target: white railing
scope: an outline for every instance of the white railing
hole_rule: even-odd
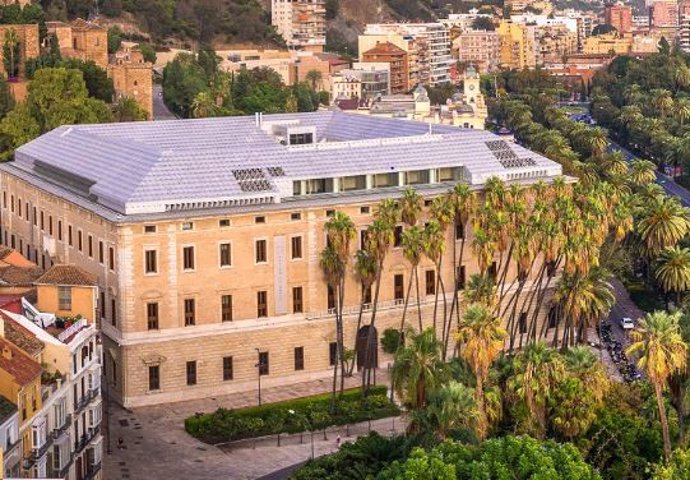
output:
[[[87,326],[87,321],[83,318],[78,320],[69,327],[60,333],[57,337],[59,341],[64,342],[78,332],[83,328]]]

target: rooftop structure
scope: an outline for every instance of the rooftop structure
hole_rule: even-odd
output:
[[[347,179],[413,171],[449,168],[458,169],[469,184],[480,185],[493,175],[508,180],[560,175],[561,166],[517,145],[506,147],[496,144],[497,138],[490,133],[390,119],[365,117],[338,112],[317,112],[305,114],[282,114],[251,117],[232,117],[177,121],[68,126],[58,128],[19,148],[12,163],[3,164],[0,169],[19,177],[30,178],[44,189],[116,221],[135,215],[165,216],[177,212],[278,203],[311,195],[349,191]],[[375,188],[377,181],[359,184],[361,189]],[[404,186],[395,181],[393,187]]]

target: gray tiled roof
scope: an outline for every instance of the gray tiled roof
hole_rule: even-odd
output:
[[[508,173],[523,172],[532,177],[560,175],[560,165],[516,145],[509,145],[513,157],[532,160],[516,164],[530,167],[516,170],[506,167],[486,144],[500,138],[488,132],[371,116],[328,111],[310,113],[263,115],[264,127],[272,123],[298,120],[301,126],[316,127],[316,145],[290,146],[281,145],[276,137],[255,124],[255,117],[229,117],[204,119],[69,126],[60,127],[19,148],[11,167],[0,167],[15,174],[20,169],[26,177],[54,184],[58,189],[90,199],[95,208],[106,208],[122,214],[164,212],[169,204],[197,202],[222,202],[271,194],[277,201],[295,180],[462,166],[469,183],[480,185],[492,174],[508,179]],[[267,192],[248,192],[242,189],[233,170],[261,168],[269,183]],[[285,177],[273,178],[269,167],[281,167]]]

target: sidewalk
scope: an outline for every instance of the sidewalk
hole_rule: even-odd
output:
[[[116,405],[110,406],[108,415],[111,431],[110,442],[104,441],[104,450],[111,449],[111,454],[104,453],[104,478],[111,480],[121,479],[152,480],[205,480],[230,479],[235,480],[254,479],[307,460],[311,455],[311,434],[305,434],[300,444],[299,435],[281,436],[281,447],[277,447],[277,439],[273,437],[259,439],[253,449],[253,442],[239,442],[218,448],[198,441],[184,431],[184,419],[197,412],[210,412],[221,406],[228,408],[237,408],[256,404],[256,390],[241,393],[192,401],[138,408],[129,412]],[[267,403],[331,391],[331,384],[327,379],[262,390],[262,400]],[[323,432],[314,432],[314,450],[316,456],[332,452],[337,448],[336,438],[339,434],[342,442],[368,432],[368,421],[351,427],[351,437],[346,437],[345,427],[335,427],[327,432],[327,440],[323,440]],[[399,433],[404,427],[402,420],[390,418],[372,421],[372,429],[382,434],[391,434],[394,426]],[[387,384],[386,371],[379,370],[376,374],[380,384]],[[346,387],[359,386],[360,377],[346,379]],[[122,438],[124,448],[118,448],[118,438]]]

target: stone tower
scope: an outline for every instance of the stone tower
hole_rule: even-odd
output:
[[[143,56],[138,47],[127,45],[111,56],[111,62],[107,68],[108,76],[112,79],[115,92],[115,100],[124,97],[129,97],[135,100],[139,106],[145,110],[148,114],[149,119],[153,119],[153,75],[152,64],[144,61]]]

